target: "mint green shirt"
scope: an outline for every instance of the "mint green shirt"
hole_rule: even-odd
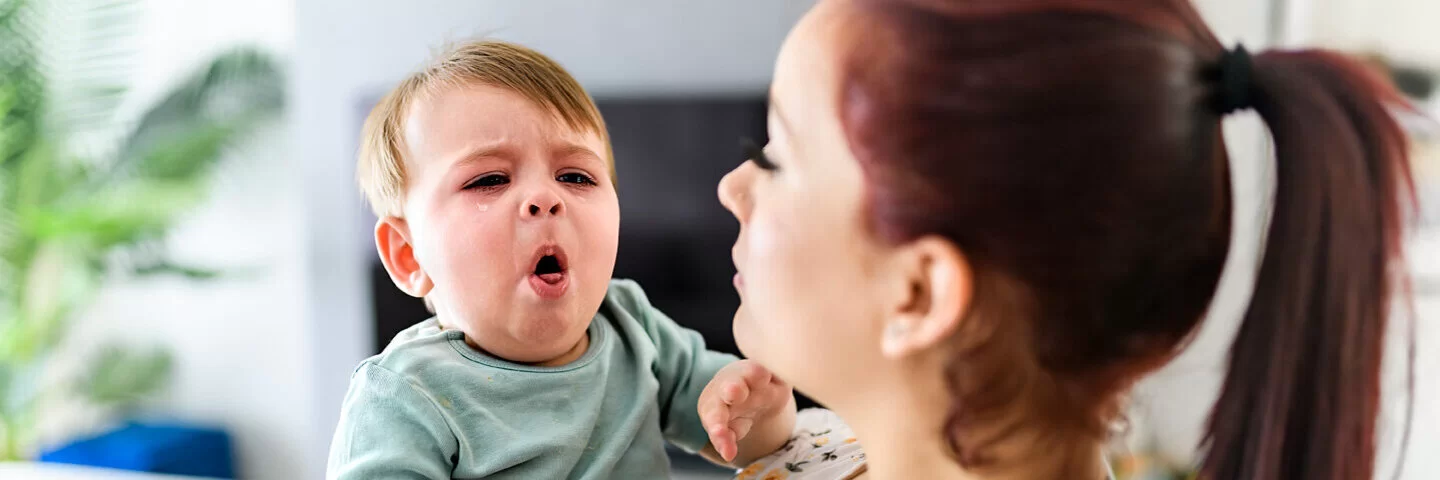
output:
[[[693,453],[709,444],[696,409],[699,394],[719,368],[735,360],[734,356],[706,350],[700,334],[679,326],[649,303],[640,287],[632,281],[615,280],[588,330],[590,346],[578,360],[561,367],[538,367],[515,364],[482,353],[466,344],[462,331],[442,330],[434,318],[400,332],[382,353],[366,360],[354,371],[331,448],[327,477],[333,479],[495,478],[500,479],[668,479],[669,465],[663,444],[667,440]]]

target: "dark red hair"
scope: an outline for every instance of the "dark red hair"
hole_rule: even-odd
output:
[[[975,468],[992,461],[985,447],[1018,425],[989,425],[1018,405],[1029,412],[1024,421],[1066,438],[1100,438],[1120,413],[1120,396],[1137,378],[1169,361],[1193,334],[1212,301],[1229,248],[1232,214],[1230,171],[1222,137],[1219,68],[1225,50],[1185,0],[851,0],[842,48],[841,113],[849,143],[867,176],[868,210],[879,235],[896,243],[936,234],[954,241],[972,264],[976,279],[975,304],[956,339],[960,351],[947,374],[955,399],[947,431],[959,462]],[[1385,106],[1404,103],[1392,89],[1353,61],[1321,50],[1257,54],[1247,93],[1275,139],[1277,185],[1263,259],[1251,304],[1230,353],[1230,368],[1206,431],[1203,476],[1214,479],[1364,479],[1372,476],[1382,346],[1391,294],[1398,289],[1403,203],[1410,189],[1405,137]]]

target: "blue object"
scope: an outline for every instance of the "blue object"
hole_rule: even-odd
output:
[[[118,429],[90,438],[77,441],[42,454],[40,458],[42,462],[73,464],[154,473],[223,478],[234,478],[230,436],[222,430],[176,425],[130,423]]]

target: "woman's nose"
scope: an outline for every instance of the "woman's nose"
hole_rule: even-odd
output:
[[[720,182],[717,189],[717,194],[722,205],[727,209],[743,224],[747,221],[752,204],[750,200],[749,189],[753,175],[751,172],[754,168],[750,163],[746,162],[725,175]]]

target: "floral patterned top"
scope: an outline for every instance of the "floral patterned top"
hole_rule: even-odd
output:
[[[768,456],[754,462],[738,472],[734,480],[849,480],[866,471],[866,455],[851,429],[839,416],[828,410],[815,408],[798,412],[794,434],[782,448]],[[1102,459],[1109,480],[1117,479],[1108,459]]]
[[[865,454],[849,426],[831,411],[822,409],[806,409],[798,413],[794,435],[780,450],[751,464],[737,473],[736,480],[842,480],[852,478],[865,471]]]

